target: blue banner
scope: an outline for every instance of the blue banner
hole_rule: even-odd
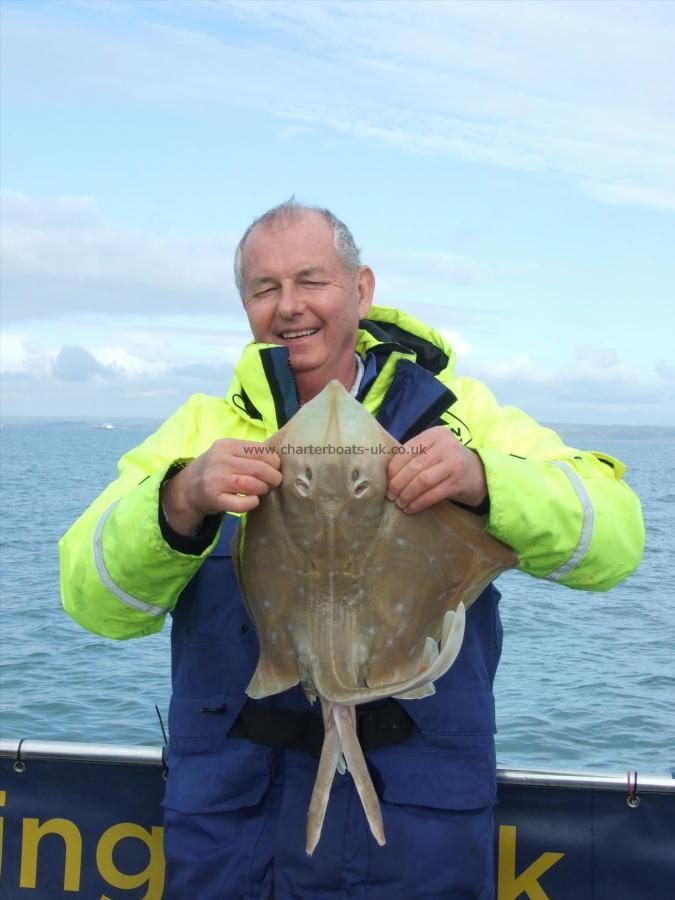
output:
[[[27,758],[16,772],[13,758],[0,759],[0,897],[7,900],[58,900],[71,897],[160,900],[164,887],[163,837],[161,803],[165,783],[161,766]],[[612,789],[526,786],[501,783],[496,818],[495,856],[498,866],[498,900],[547,900],[637,900],[671,900],[675,883],[675,792],[641,791],[637,807],[627,804],[627,793]]]

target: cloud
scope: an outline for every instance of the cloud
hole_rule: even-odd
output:
[[[464,339],[460,333],[453,329],[443,328],[437,329],[441,336],[445,339],[455,352],[458,359],[463,360],[472,352],[472,347],[470,343]]]
[[[201,311],[223,313],[227,302],[236,309],[240,304],[232,283],[231,264],[235,240],[225,235],[183,236],[140,231],[106,221],[91,198],[34,198],[15,192],[3,192],[1,234],[3,311],[5,318],[57,317],[75,311],[120,314],[139,312],[180,313],[192,309],[197,301]]]
[[[182,360],[152,358],[151,347],[140,357],[114,345],[64,345],[58,348],[11,336],[5,343],[13,355],[3,359],[3,414],[64,415],[133,416],[167,416],[193,392],[224,396],[243,342],[224,343],[217,356],[199,359],[187,350]],[[524,409],[540,421],[581,422],[596,424],[653,424],[675,421],[675,369],[667,362],[657,363],[653,377],[622,359],[610,348],[586,346],[578,347],[573,358],[558,365],[543,366],[525,353],[487,362],[458,332],[441,328],[441,332],[459,353],[458,374],[471,376],[485,383],[495,394],[499,402]]]
[[[399,2],[323,3],[246,1],[135,4],[127,16],[108,16],[105,3],[92,7],[90,15],[70,16],[49,8],[5,11],[6,77],[16,96],[35,102],[49,96],[81,102],[106,96],[174,107],[208,102],[236,114],[237,109],[262,112],[281,123],[278,129],[289,141],[309,127],[375,144],[394,145],[412,153],[433,154],[514,169],[564,174],[598,201],[675,209],[675,124],[670,87],[674,79],[675,33],[670,5],[657,3],[482,2],[478,3]]]
[[[441,279],[446,283],[457,285],[471,285],[487,275],[486,267],[474,260],[460,255],[438,252],[410,251],[397,253],[377,251],[368,257],[368,263],[378,271],[382,269],[394,271],[400,280]]]
[[[233,367],[227,356],[237,357],[242,347],[227,346],[218,359],[215,355],[199,362],[152,358],[152,348],[148,348],[144,357],[130,354],[125,348],[101,344],[100,337],[91,345],[65,344],[58,347],[17,335],[4,335],[2,349],[2,415],[61,415],[110,417],[115,416],[140,416],[167,417],[193,392],[203,392],[216,396],[224,396],[232,374]],[[188,346],[184,359],[190,360],[190,350]]]
[[[172,367],[168,370],[168,374],[177,378],[196,381],[204,384],[208,382],[212,382],[223,378],[224,372],[231,367],[221,364],[201,362]]]
[[[1,197],[3,226],[0,237],[3,314],[6,321],[65,318],[86,313],[119,319],[135,315],[166,323],[170,316],[208,317],[223,316],[238,326],[238,336],[247,334],[246,320],[232,278],[231,263],[237,239],[220,235],[179,235],[136,230],[105,220],[91,197],[37,198],[14,192],[4,192]],[[432,306],[441,302],[445,308],[448,284],[460,289],[522,273],[516,266],[493,266],[461,255],[407,250],[396,252],[374,250],[363,258],[374,266],[378,278],[377,303],[394,306],[411,296]],[[459,321],[487,317],[491,312],[462,310],[458,303],[454,307]],[[204,325],[202,340],[213,340],[214,326]],[[156,345],[157,333],[147,336]],[[184,331],[185,321],[177,327]]]
[[[675,387],[675,366],[671,363],[664,360],[659,360],[655,362],[654,368],[657,375],[666,382]]]
[[[490,387],[500,403],[517,406],[540,420],[564,422],[583,422],[598,424],[652,424],[675,421],[675,395],[664,380],[653,377],[619,357],[613,348],[582,346],[575,348],[574,359],[559,365],[543,366],[524,353],[489,362],[471,356],[461,367],[465,373],[482,381]],[[657,374],[662,374],[657,364]]]
[[[109,370],[98,362],[88,350],[78,346],[64,346],[54,361],[53,369],[54,375],[57,379],[65,381],[89,381],[96,375],[106,375]]]

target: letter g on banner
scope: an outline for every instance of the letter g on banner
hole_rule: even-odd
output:
[[[165,863],[163,849],[163,827],[153,826],[150,831],[136,824],[125,822],[110,827],[101,835],[96,852],[96,859],[99,872],[110,886],[121,889],[133,889],[148,884],[144,900],[160,900],[164,887],[164,875]],[[119,871],[113,860],[113,854],[118,842],[127,838],[140,839],[149,849],[149,860],[146,868],[135,874],[130,875]],[[110,900],[106,895],[102,895],[101,900]]]

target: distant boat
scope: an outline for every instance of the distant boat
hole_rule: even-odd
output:
[[[105,422],[103,423],[97,424],[93,427],[98,430],[113,430],[114,428],[113,424],[109,422]]]

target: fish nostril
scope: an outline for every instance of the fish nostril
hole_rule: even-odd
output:
[[[312,471],[308,466],[305,471],[305,475],[308,481],[312,481]]]
[[[352,481],[356,482],[359,478],[360,474],[358,469],[354,469],[352,473]]]

